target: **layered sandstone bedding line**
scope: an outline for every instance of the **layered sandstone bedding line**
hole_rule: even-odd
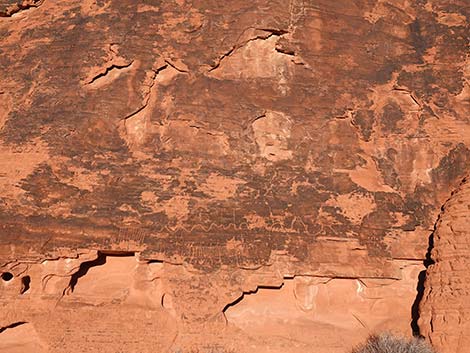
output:
[[[34,345],[46,352],[115,352],[119,345],[138,352],[306,352],[345,352],[373,331],[390,329],[410,336],[416,325],[417,286],[432,231],[443,204],[469,171],[470,148],[469,99],[469,8],[466,0],[310,0],[227,0],[168,0],[4,1],[0,1],[0,273],[0,339],[3,352],[25,351]]]
[[[424,295],[420,307],[420,325],[421,333],[428,338],[441,353],[452,352],[457,353],[468,352],[470,345],[470,326],[469,322],[470,308],[468,284],[468,270],[470,250],[469,245],[469,231],[468,227],[470,216],[470,184],[467,177],[453,194],[451,198],[445,203],[433,236],[433,248],[430,255],[433,262],[427,270]]]

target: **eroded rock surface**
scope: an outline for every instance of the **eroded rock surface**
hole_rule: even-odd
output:
[[[121,349],[139,352],[346,352],[370,332],[385,329],[412,334],[411,321],[416,318],[416,290],[432,231],[444,202],[470,171],[469,8],[465,0],[375,0],[303,1],[241,0],[231,1],[193,0],[149,1],[113,0],[61,1],[0,1],[0,305],[0,350],[11,353],[37,346],[45,352],[115,352]]]
[[[439,351],[443,353],[451,352],[460,353],[468,352],[470,348],[470,324],[468,319],[470,315],[470,307],[468,283],[468,273],[470,253],[470,242],[468,225],[470,218],[470,182],[466,179],[444,206],[433,236],[433,248],[431,254],[432,264],[428,267],[425,285],[425,290],[420,309],[420,323],[421,333],[428,338]]]

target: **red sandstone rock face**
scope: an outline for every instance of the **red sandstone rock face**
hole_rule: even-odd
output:
[[[470,190],[470,183],[466,179],[446,203],[438,222],[433,237],[434,247],[431,253],[431,258],[434,262],[427,271],[424,296],[420,308],[421,315],[420,320],[421,331],[442,353],[451,352],[459,353],[468,352],[470,348],[470,326],[469,322],[470,310],[468,283],[469,240],[468,233],[468,225],[470,204],[469,200]]]
[[[466,1],[445,0],[413,1],[274,1],[270,0],[198,1],[44,1],[0,1],[0,272],[0,351],[5,352],[208,352],[345,352],[371,332],[388,328],[409,335],[418,278],[440,207],[469,171],[470,124],[468,39],[470,14]]]

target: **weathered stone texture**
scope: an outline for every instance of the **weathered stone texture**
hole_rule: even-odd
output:
[[[420,323],[421,333],[430,339],[434,346],[442,353],[463,353],[469,351],[470,343],[470,303],[469,276],[468,272],[470,261],[470,240],[468,227],[470,219],[470,184],[467,178],[444,206],[433,236],[433,248],[431,254],[432,265],[428,266],[424,294],[420,309]]]
[[[443,204],[470,171],[469,27],[470,9],[466,0],[232,0],[228,1],[202,0],[81,0],[45,1],[0,1],[0,272],[7,276],[0,281],[0,350],[11,353],[27,347],[42,347],[44,352],[110,352],[122,351],[148,352],[345,352],[373,331],[387,329],[410,335],[412,315],[416,320],[416,289],[431,234]]]

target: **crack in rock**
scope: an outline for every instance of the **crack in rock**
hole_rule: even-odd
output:
[[[4,332],[9,329],[15,328],[22,325],[27,324],[27,322],[23,321],[18,321],[20,322],[16,322],[9,325],[8,326],[0,327],[0,334]]]
[[[107,83],[103,81],[109,81],[109,79],[115,80],[119,76],[122,71],[125,71],[131,67],[134,62],[132,60],[130,63],[122,65],[115,64],[111,64],[110,66],[105,67],[103,71],[98,73],[98,74],[85,82],[85,85],[88,85],[96,87],[98,86],[102,86],[102,83]]]
[[[157,80],[156,80],[159,73],[168,68],[169,64],[165,61],[164,65],[160,66],[156,69],[152,69],[152,74],[150,78],[151,80],[146,93],[143,100],[143,104],[139,108],[122,118],[122,120],[126,120],[131,118],[133,117],[144,110],[147,106],[150,100],[151,94]]]
[[[283,36],[289,33],[283,30],[265,29],[254,29],[263,33],[258,33],[243,41],[239,41],[226,52],[222,54],[208,70],[207,73],[212,77],[224,79],[265,78],[276,79],[278,82],[278,89],[285,95],[289,90],[288,83],[293,74],[293,65],[298,65],[303,67],[312,71],[312,68],[298,54],[288,41],[280,43],[280,39],[287,39]]]
[[[132,148],[137,145],[141,145],[145,141],[147,136],[152,133],[151,115],[158,102],[158,94],[156,89],[158,85],[167,85],[178,75],[183,74],[188,75],[189,71],[185,65],[180,62],[176,63],[167,59],[160,61],[156,69],[152,68],[147,77],[148,86],[145,90],[141,106],[121,119],[121,130],[122,136],[126,141],[128,146]]]
[[[230,56],[237,51],[245,46],[249,43],[258,40],[266,40],[274,36],[279,37],[282,35],[287,33],[287,31],[277,30],[259,29],[267,33],[264,35],[258,35],[254,37],[241,42],[234,45],[226,52],[219,57],[214,65],[212,65],[208,72],[211,72],[215,70],[220,66],[222,61],[226,58]]]

